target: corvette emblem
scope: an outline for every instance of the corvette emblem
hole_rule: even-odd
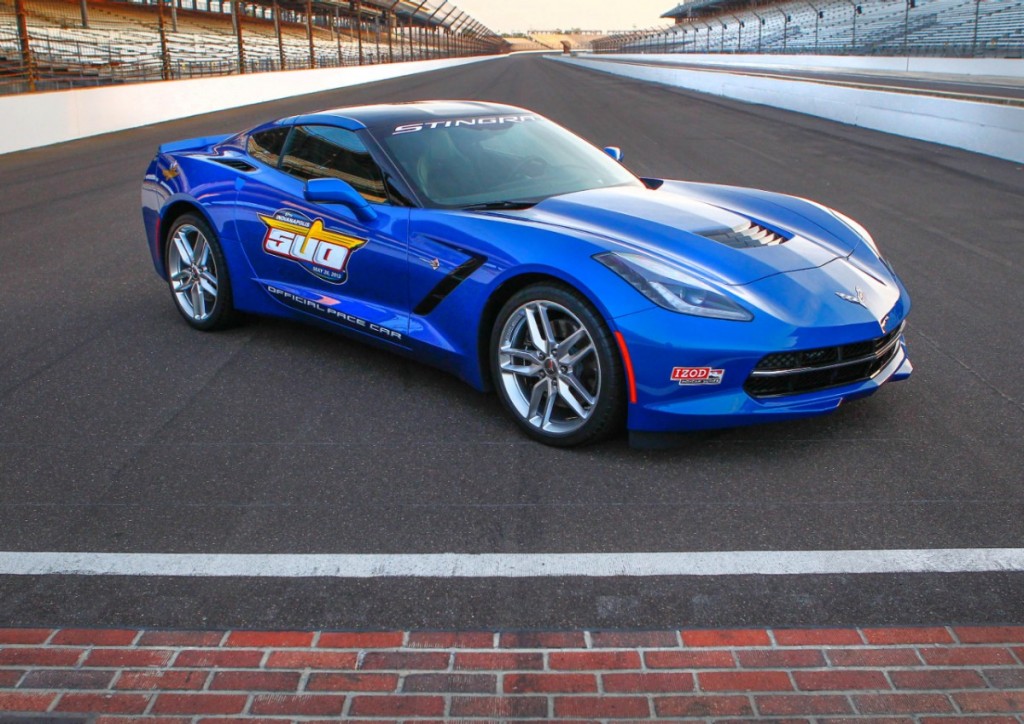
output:
[[[837,290],[836,295],[840,298],[846,301],[857,304],[866,308],[864,291],[858,287],[856,289],[856,295],[848,294]]]
[[[180,172],[179,166],[175,162],[167,169],[161,169],[162,174],[167,181],[171,180],[178,176]]]

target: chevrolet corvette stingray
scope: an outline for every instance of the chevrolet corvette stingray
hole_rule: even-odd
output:
[[[142,192],[144,224],[153,261],[184,321],[199,331],[225,328],[245,312],[313,322],[449,371],[480,390],[495,389],[510,415],[526,433],[547,444],[566,446],[595,442],[626,426],[632,436],[735,426],[823,414],[911,373],[903,332],[911,301],[904,286],[865,228],[841,213],[806,199],[753,189],[634,176],[623,166],[618,148],[599,149],[530,110],[484,102],[436,101],[334,109],[276,120],[238,134],[189,139],[162,145],[146,171]]]

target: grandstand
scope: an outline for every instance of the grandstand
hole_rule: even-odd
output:
[[[4,93],[275,70],[369,64],[506,51],[507,45],[499,37],[445,0],[194,0],[0,0],[0,93]]]
[[[747,0],[689,0],[663,15],[676,21],[676,26],[663,30],[624,34],[594,41],[591,48],[599,52],[728,53],[808,53],[878,55],[911,54],[963,57],[983,56],[1022,57],[1024,53],[1024,0],[785,0],[781,2],[754,3]]]

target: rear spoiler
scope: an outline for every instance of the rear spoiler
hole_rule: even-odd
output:
[[[172,153],[189,150],[197,150],[218,144],[232,137],[233,134],[227,134],[187,139],[163,144],[158,147],[158,152],[162,154]]]

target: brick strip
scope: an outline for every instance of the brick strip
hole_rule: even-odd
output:
[[[783,718],[796,721],[1002,722],[1024,724],[1024,626],[974,627],[917,627],[913,628],[503,632],[457,631],[304,632],[300,631],[166,631],[63,629],[0,629],[0,715],[94,715],[98,724],[125,724],[130,721],[198,722],[331,720],[340,718],[462,720],[722,718]]]

